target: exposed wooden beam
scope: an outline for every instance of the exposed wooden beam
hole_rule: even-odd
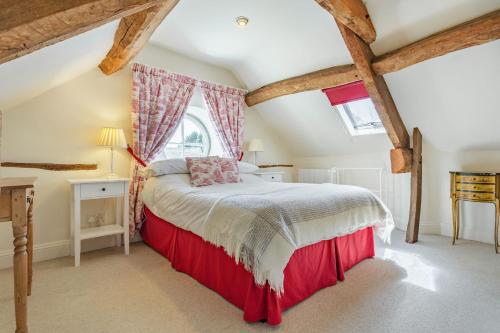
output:
[[[122,68],[141,50],[148,41],[151,35],[164,19],[177,4],[180,0],[165,0],[162,4],[148,9],[130,16],[122,18],[118,28],[115,34],[113,45],[103,61],[100,63],[99,68],[107,75],[114,73]]]
[[[336,18],[339,21],[355,33],[367,43],[369,44],[376,40],[376,32],[364,3],[360,0],[314,0]]]
[[[381,75],[400,70],[420,62],[468,47],[482,44],[500,39],[500,10],[499,10],[433,35],[416,42],[375,58],[372,63],[373,70],[376,74]],[[337,76],[336,67],[332,67],[315,72],[272,83],[247,94],[248,98],[249,106],[255,105],[276,97],[318,89],[322,89],[359,80],[358,71],[353,67],[351,75],[344,74]],[[317,73],[324,73],[319,77]],[[323,85],[332,82],[329,86]],[[335,76],[337,77],[328,77],[328,75]],[[301,84],[297,84],[298,80]]]
[[[53,171],[65,171],[86,170],[97,170],[97,164],[65,164],[43,163],[31,163],[9,162],[0,162],[0,166],[4,167],[23,168],[33,168],[46,170]]]
[[[392,173],[405,173],[411,171],[412,161],[412,150],[407,148],[395,148],[390,151],[391,169]]]
[[[290,168],[294,167],[294,165],[288,164],[274,164],[270,165],[258,165],[259,168],[267,168],[284,167],[290,167]]]
[[[77,35],[119,18],[139,12],[158,4],[162,0],[82,0],[68,1],[46,0],[5,0],[0,2],[0,64],[27,54],[47,46]]]
[[[267,85],[246,94],[246,103],[249,107],[255,105],[267,100],[281,96],[307,91],[323,89],[343,84],[347,82],[353,82],[361,79],[356,68],[353,64],[333,67],[294,77]]]
[[[344,39],[346,45],[349,50],[370,97],[387,132],[387,133],[395,148],[409,148],[409,135],[396,107],[385,81],[383,77],[374,73],[371,66],[374,55],[369,46],[354,33],[340,22],[337,21],[341,33]]]
[[[397,71],[420,62],[466,48],[490,42],[500,38],[500,9],[488,14],[435,34],[411,44],[380,56],[375,59],[372,65],[374,72],[380,75]]]
[[[421,206],[422,190],[422,137],[418,128],[414,128],[413,133],[413,159],[411,171],[411,187],[410,210],[409,220],[406,235],[406,242],[410,243],[414,243],[418,241],[419,227]]]

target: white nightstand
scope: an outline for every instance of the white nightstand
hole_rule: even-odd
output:
[[[75,266],[80,266],[81,240],[112,235],[116,235],[118,246],[121,242],[121,235],[123,234],[124,251],[127,256],[129,253],[129,216],[128,217],[129,205],[128,186],[129,182],[129,178],[120,178],[106,179],[74,179],[68,180],[71,185],[71,199],[70,203],[71,219],[71,225],[72,253],[75,258]],[[97,227],[81,229],[81,201],[93,199],[103,199],[106,198],[117,198],[116,203],[116,220],[115,224],[101,226]],[[122,197],[122,201],[117,199]]]
[[[283,182],[283,176],[284,172],[280,171],[265,171],[267,172],[261,171],[256,171],[258,172],[254,172],[254,174],[267,181],[274,182]]]

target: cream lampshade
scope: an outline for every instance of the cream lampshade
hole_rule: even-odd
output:
[[[117,176],[114,172],[114,148],[126,148],[127,145],[123,129],[117,128],[106,127],[101,129],[101,131],[97,143],[98,146],[103,146],[110,147],[111,155],[110,173],[108,174],[107,178],[117,178]]]
[[[261,140],[259,139],[252,139],[246,143],[246,148],[245,150],[249,152],[253,152],[254,154],[254,164],[257,164],[257,152],[263,152],[264,150],[263,144]]]

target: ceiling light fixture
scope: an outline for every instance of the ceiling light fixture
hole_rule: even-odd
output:
[[[240,16],[236,18],[236,22],[239,26],[243,26],[242,27],[247,25],[249,21],[248,17]]]

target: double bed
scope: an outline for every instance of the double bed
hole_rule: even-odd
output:
[[[186,273],[244,311],[244,319],[249,322],[264,321],[272,325],[280,324],[282,311],[298,303],[322,288],[333,285],[344,279],[344,272],[361,261],[374,256],[374,232],[386,241],[393,226],[392,216],[383,203],[372,193],[359,187],[329,184],[300,184],[267,182],[251,174],[241,174],[242,182],[198,187],[191,187],[188,174],[169,174],[148,179],[141,194],[145,207],[145,221],[141,229],[141,236],[146,243],[169,260],[176,270]]]

